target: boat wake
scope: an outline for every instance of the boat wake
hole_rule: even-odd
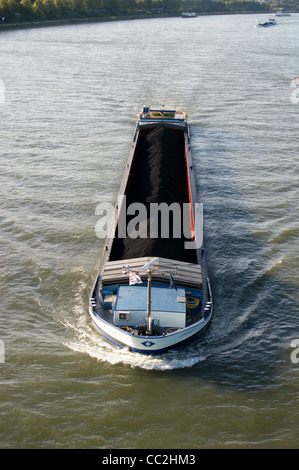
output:
[[[69,333],[69,338],[63,341],[64,346],[72,350],[89,356],[100,362],[112,365],[118,365],[127,366],[133,369],[139,368],[144,370],[167,371],[190,368],[198,365],[214,356],[223,358],[246,343],[257,341],[265,332],[268,328],[273,326],[270,320],[257,328],[242,328],[246,322],[247,316],[232,324],[227,329],[222,327],[222,335],[216,334],[211,331],[207,332],[204,341],[195,342],[181,350],[174,350],[158,356],[141,354],[132,352],[127,349],[121,349],[109,344],[105,339],[99,336],[90,322],[86,312],[87,306],[77,306],[76,316],[72,318],[64,318],[61,322],[67,329]],[[226,340],[230,338],[229,342]]]
[[[162,371],[191,368],[196,366],[214,357],[222,358],[239,348],[245,343],[253,343],[259,340],[269,327],[273,327],[272,323],[273,319],[259,323],[248,324],[250,318],[269,300],[266,291],[252,297],[252,303],[246,308],[240,306],[241,315],[227,318],[227,305],[221,303],[218,309],[219,313],[214,319],[211,326],[202,340],[193,343],[181,350],[174,350],[158,356],[135,353],[125,349],[116,348],[99,335],[93,326],[88,314],[88,307],[86,291],[90,282],[87,273],[81,271],[73,273],[75,277],[73,281],[73,296],[74,302],[73,307],[67,310],[63,309],[56,318],[64,329],[62,344],[73,351],[84,354],[102,363],[125,366],[135,369]]]
[[[68,281],[71,285],[70,292],[70,301],[67,309],[63,306],[61,310],[55,312],[55,319],[64,327],[59,340],[63,345],[74,352],[86,355],[99,362],[114,366],[120,366],[151,371],[168,371],[195,367],[216,355],[221,355],[222,351],[226,353],[229,348],[227,338],[236,325],[229,321],[229,328],[224,327],[227,323],[222,316],[214,320],[218,334],[209,329],[201,340],[193,343],[180,350],[174,350],[158,356],[135,353],[125,349],[117,348],[109,343],[97,333],[88,314],[88,301],[87,292],[91,282],[89,274],[83,267],[72,269],[68,276]],[[217,328],[220,321],[221,329]],[[65,305],[65,297],[63,300],[63,305]]]
[[[70,350],[90,356],[100,362],[112,365],[120,365],[147,370],[162,370],[160,371],[188,368],[192,367],[206,359],[206,347],[200,343],[195,343],[181,350],[175,351],[170,351],[160,356],[139,354],[113,346],[98,334],[93,325],[88,314],[88,305],[86,292],[90,283],[89,274],[83,269],[79,268],[72,270],[71,275],[72,286],[71,295],[73,302],[67,310],[63,308],[55,314],[55,318],[63,328],[63,332],[61,336],[61,343]]]
[[[198,363],[205,360],[206,356],[202,353],[202,348],[186,348],[181,351],[171,351],[160,356],[146,355],[132,352],[127,349],[116,348],[100,337],[98,337],[97,333],[93,328],[83,321],[76,325],[68,322],[64,321],[64,326],[73,331],[73,337],[69,340],[63,342],[63,344],[72,350],[80,353],[87,354],[91,357],[101,362],[113,365],[124,365],[133,368],[138,368],[146,370],[162,370],[160,371],[188,368],[192,367]]]
[[[227,354],[230,350],[238,345],[255,337],[255,334],[247,332],[246,337],[239,338],[228,345],[227,342],[227,337],[233,333],[225,330],[221,336],[215,334],[211,331],[207,333],[204,341],[195,342],[181,350],[174,350],[158,356],[152,355],[146,355],[132,352],[125,348],[121,349],[109,344],[106,340],[97,334],[87,315],[87,305],[84,305],[83,298],[77,303],[75,315],[71,317],[66,313],[60,317],[60,322],[68,331],[68,338],[62,340],[63,345],[75,352],[85,354],[94,359],[100,362],[112,365],[120,365],[129,367],[133,369],[137,368],[150,371],[167,371],[191,368],[207,360],[212,356],[216,355]]]
[[[72,350],[79,353],[86,354],[100,362],[112,365],[120,365],[127,366],[133,369],[139,368],[145,370],[166,371],[190,368],[194,367],[207,360],[212,356],[223,357],[242,346],[245,343],[254,342],[261,337],[269,325],[265,324],[256,329],[233,333],[233,331],[228,331],[222,335],[208,334],[204,342],[195,343],[181,350],[175,351],[170,351],[160,356],[147,355],[131,352],[127,349],[116,348],[100,337],[98,337],[97,333],[83,318],[84,312],[80,321],[77,325],[65,322],[64,325],[73,332],[73,337],[67,341],[62,343]],[[231,337],[231,341],[227,342],[227,337]]]

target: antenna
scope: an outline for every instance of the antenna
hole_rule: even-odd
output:
[[[146,270],[152,267],[152,266],[157,259],[157,257],[154,258],[149,262],[144,265],[141,269],[144,270]]]

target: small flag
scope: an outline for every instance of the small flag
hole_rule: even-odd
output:
[[[135,273],[130,271],[129,276],[129,285],[133,285],[142,283],[143,282],[138,274]]]
[[[170,288],[174,287],[177,291],[177,289],[175,285],[173,280],[173,276],[171,272],[170,274]]]
[[[295,76],[291,83],[291,87],[296,88],[296,78]]]

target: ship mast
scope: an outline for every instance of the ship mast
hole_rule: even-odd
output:
[[[153,265],[157,259],[157,257],[155,257],[141,268],[142,271],[146,271],[147,275],[147,316],[146,320],[147,326],[146,334],[148,335],[152,335],[152,320],[153,320],[151,316],[151,293],[152,275]],[[162,272],[160,270],[159,273],[163,275],[166,273],[164,272],[170,272],[174,276],[175,272],[171,270],[167,270]],[[127,274],[130,269],[129,265],[125,266],[122,267],[126,269],[122,273]]]
[[[150,335],[152,334],[151,310],[151,289],[152,273],[153,265],[157,258],[156,256],[154,259],[153,259],[142,267],[141,269],[146,271],[147,273],[148,280],[147,289],[147,334]]]

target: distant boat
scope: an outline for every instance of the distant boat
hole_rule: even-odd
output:
[[[287,12],[277,12],[275,16],[280,17],[292,16],[291,15],[291,14]]]
[[[182,18],[192,18],[197,17],[197,14],[193,12],[185,12],[183,13],[182,14]]]
[[[262,23],[258,23],[258,24],[254,26],[257,27],[267,27],[272,26],[277,24],[275,19],[273,19],[269,18],[269,21]]]
[[[130,351],[146,354],[160,354],[172,349],[180,348],[197,338],[206,330],[211,321],[213,309],[211,289],[206,266],[202,232],[197,222],[199,216],[198,212],[195,176],[191,155],[189,127],[185,113],[165,106],[153,107],[145,106],[140,114],[133,139],[129,159],[127,164],[111,229],[107,238],[99,272],[91,293],[89,311],[96,329],[111,343],[121,348],[126,348]],[[157,222],[157,234],[152,238],[131,237],[122,233],[121,215],[117,215],[119,210],[123,215],[134,201],[144,204],[180,206],[187,204],[186,220],[188,228],[186,234],[179,236],[172,234],[165,238],[161,233],[156,215],[149,216],[144,225],[149,228],[148,223]],[[178,228],[183,222],[181,218],[176,220]],[[192,241],[185,243],[190,236]]]

